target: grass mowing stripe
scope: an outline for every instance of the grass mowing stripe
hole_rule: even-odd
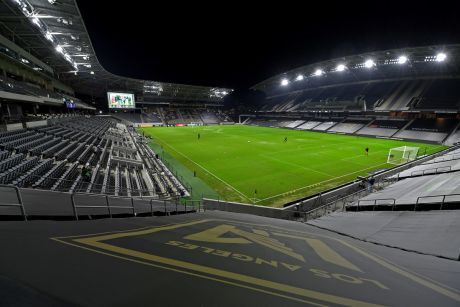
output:
[[[404,141],[306,131],[235,125],[233,126],[169,127],[142,128],[146,135],[150,135],[157,144],[165,145],[163,151],[192,172],[196,171],[196,177],[213,189],[224,199],[241,202],[257,199],[259,205],[280,206],[289,201],[315,194],[353,180],[358,176],[365,176],[370,171],[394,166],[386,163],[389,149],[402,146],[414,146],[420,148],[420,154],[435,152],[445,147],[437,145]],[[364,154],[364,148],[370,148],[369,155]],[[201,138],[197,137],[199,132]],[[286,136],[288,141],[284,142]]]
[[[262,201],[285,195],[290,193],[298,191],[311,187],[311,186],[320,185],[324,183],[329,182],[334,179],[338,179],[344,177],[357,173],[367,170],[372,169],[376,167],[385,165],[388,163],[383,163],[381,164],[376,166],[372,166],[365,169],[362,169],[352,173],[346,174],[342,176],[335,177],[331,179],[319,182],[312,185],[299,188],[276,195],[274,195],[270,197],[263,199],[258,200],[261,201]]]
[[[246,199],[251,200],[250,198],[249,198],[244,194],[217,176],[202,166],[191,159],[186,155],[182,153],[176,149],[172,146],[167,143],[163,140],[160,139],[162,138],[156,137],[160,140],[167,146],[176,152],[181,155],[188,160],[202,169],[206,172],[220,181],[235,191]]]

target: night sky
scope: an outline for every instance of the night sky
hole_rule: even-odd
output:
[[[245,5],[237,2],[209,1],[213,5],[191,1],[191,5],[169,0],[170,5],[155,1],[111,1],[77,0],[80,9],[100,62],[108,71],[125,76],[167,82],[245,89],[269,77],[296,67],[335,57],[369,51],[422,45],[460,43],[460,9],[452,2],[431,1],[425,4],[421,1],[411,3],[384,1],[370,1],[353,5],[348,0],[341,5],[328,1],[315,1],[323,6],[313,5],[313,1],[298,1],[297,5],[284,1],[267,1],[249,5],[250,1]]]

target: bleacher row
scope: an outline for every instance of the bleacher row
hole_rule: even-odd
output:
[[[439,80],[410,80],[379,82],[367,82],[355,84],[343,84],[330,86],[311,88],[276,95],[268,97],[265,106],[260,110],[271,112],[294,112],[312,110],[360,110],[376,110],[380,111],[397,110],[438,110],[442,109],[451,110],[460,110],[460,79],[441,79]]]
[[[84,102],[77,98],[61,93],[45,89],[37,85],[26,82],[19,81],[5,76],[0,76],[0,91],[3,91],[18,94],[37,97],[44,97],[53,99],[61,101],[64,99],[68,100],[72,100],[80,105],[86,105]]]
[[[144,144],[138,148],[132,135],[125,126],[110,118],[94,117],[74,117],[53,125],[36,128],[22,129],[14,131],[0,132],[0,184],[12,184],[17,186],[66,192],[75,192],[98,193],[119,196],[161,197],[166,198],[186,193],[181,184],[175,180],[165,167],[160,165],[154,154],[149,153],[149,147]],[[83,178],[82,167],[89,169],[91,174],[90,178]]]
[[[225,113],[218,111],[195,108],[149,108],[146,112],[142,111],[141,113],[127,112],[121,112],[113,113],[113,116],[129,123],[146,123],[166,125],[187,125],[191,124],[200,125],[208,125],[224,123],[233,123]]]
[[[360,210],[411,210],[438,209],[460,208],[460,150],[457,146],[457,148],[437,157],[398,173],[387,179],[390,180],[397,180],[396,182],[379,191],[372,193],[347,207],[347,210],[353,211]]]
[[[411,120],[397,119],[392,120],[388,119],[362,118],[319,118],[289,119],[280,117],[278,118],[268,118],[251,118],[245,124],[268,127],[285,128],[300,130],[306,130],[327,132],[391,138],[424,141],[439,143],[443,143],[450,145],[460,142],[460,120],[448,118],[426,119],[413,119]]]

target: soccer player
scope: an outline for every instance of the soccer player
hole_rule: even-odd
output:
[[[284,142],[287,142],[288,140],[288,138],[286,136],[284,139]]]
[[[365,149],[365,155],[368,156],[369,150],[369,149],[367,146]]]
[[[198,136],[198,140],[199,140],[201,136],[200,137],[200,133],[199,132],[197,138]]]

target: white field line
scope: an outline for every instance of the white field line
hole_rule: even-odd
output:
[[[184,154],[180,152],[176,149],[164,141],[160,138],[156,136],[154,136],[158,139],[162,141],[165,145],[169,147],[176,152],[184,157],[188,160],[202,169],[206,172],[220,181],[235,191],[246,199],[251,201],[251,199],[241,192],[228,183],[223,180],[199,164],[194,161]]]
[[[380,166],[388,164],[386,162],[381,164],[376,165],[363,169],[350,173],[340,176],[335,177],[331,179],[326,180],[319,182],[306,186],[292,190],[282,193],[278,194],[262,199],[261,199],[255,203],[274,198],[285,195],[290,193],[295,192],[311,187],[324,184],[324,183],[332,181],[346,176],[364,171],[370,169]]]
[[[266,155],[261,155],[259,156],[263,157],[280,162],[287,165],[293,166],[309,171],[315,172],[319,174],[324,175],[331,178],[334,178],[334,176],[320,171],[303,166],[298,164],[285,161]]]

